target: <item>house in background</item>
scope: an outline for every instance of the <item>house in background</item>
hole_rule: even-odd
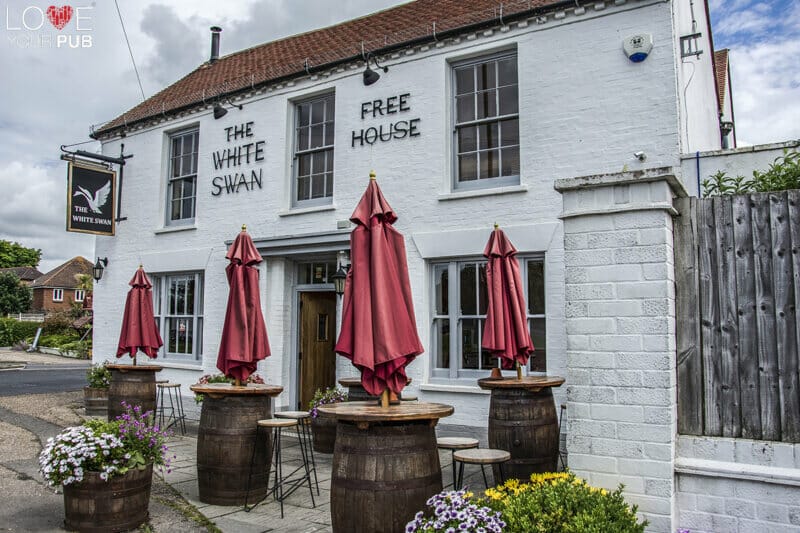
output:
[[[35,280],[43,275],[37,268],[28,266],[22,266],[20,267],[0,268],[0,274],[7,273],[14,274],[26,285],[30,287]]]
[[[48,313],[58,311],[65,311],[70,309],[73,303],[82,304],[86,296],[85,291],[79,288],[76,276],[84,274],[91,276],[93,264],[84,257],[77,256],[39,277],[30,285],[33,290],[33,297],[32,310]]]

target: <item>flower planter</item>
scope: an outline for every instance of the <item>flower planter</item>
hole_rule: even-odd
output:
[[[313,451],[320,453],[333,454],[335,445],[337,423],[335,418],[320,415],[311,419],[311,423],[313,439]]]
[[[108,400],[108,388],[102,388],[84,387],[84,398],[85,414],[88,416],[107,416]]]
[[[106,481],[102,480],[98,472],[86,472],[82,481],[70,484],[64,486],[65,528],[70,531],[87,532],[120,532],[136,528],[149,519],[148,509],[152,478],[152,464],[142,469],[132,469],[122,475],[113,477]]]

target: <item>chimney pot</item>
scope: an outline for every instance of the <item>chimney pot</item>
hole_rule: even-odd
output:
[[[211,32],[211,53],[209,62],[212,63],[216,61],[219,57],[220,39],[220,35],[222,28],[218,26],[213,26],[210,28]]]

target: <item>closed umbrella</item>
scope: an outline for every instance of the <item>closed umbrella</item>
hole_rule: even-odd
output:
[[[488,260],[486,274],[488,290],[488,308],[483,333],[482,348],[500,358],[503,369],[512,369],[516,364],[518,377],[521,377],[521,366],[526,365],[534,349],[527,323],[526,305],[519,267],[516,257],[517,250],[496,224],[483,253]]]
[[[151,358],[157,358],[158,350],[164,344],[155,323],[153,308],[152,285],[141,264],[129,284],[131,288],[127,296],[123,317],[117,352],[118,358],[127,353],[133,358],[133,363],[136,364],[136,355],[140,350]]]
[[[255,266],[263,260],[244,226],[229,249],[226,257],[230,262],[226,269],[230,289],[218,355],[217,368],[230,378],[235,379],[237,385],[247,380],[250,375],[256,371],[257,362],[270,355],[269,343],[264,319],[261,310],[259,291],[259,274]]]
[[[351,268],[348,272],[344,291],[341,332],[335,348],[336,352],[348,358],[361,372],[363,388],[376,397],[389,389],[398,395],[407,383],[405,368],[423,349],[417,333],[407,266],[404,238],[393,226],[397,216],[385,199],[375,179],[375,173],[370,173],[370,182],[350,219],[356,226],[352,231],[350,240]],[[384,394],[384,405],[388,398]]]

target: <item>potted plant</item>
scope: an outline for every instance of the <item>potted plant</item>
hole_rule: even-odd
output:
[[[474,494],[463,490],[459,491],[443,491],[429,498],[426,502],[430,512],[427,517],[425,511],[418,512],[413,520],[406,525],[405,532],[410,533],[421,533],[455,531],[483,531],[489,533],[501,533],[506,524],[501,518],[501,513],[476,503],[473,498]]]
[[[318,389],[309,404],[313,441],[313,447],[314,451],[322,453],[333,453],[334,449],[336,433],[336,420],[329,417],[321,416],[317,408],[322,405],[347,401],[348,393],[342,389],[334,387],[324,389]]]
[[[92,416],[107,416],[108,393],[111,376],[111,372],[107,367],[107,362],[92,365],[87,372],[87,378],[88,384],[84,389],[84,398],[85,414]]]
[[[221,373],[216,374],[207,374],[198,379],[197,385],[203,385],[217,383],[227,383],[234,384],[234,379],[228,377]],[[244,384],[265,384],[264,379],[257,373],[252,373]],[[195,393],[194,398],[196,404],[201,404],[204,398],[203,394]]]
[[[142,413],[139,406],[132,407],[126,403],[124,413],[112,421],[90,420],[80,426],[70,427],[48,441],[39,458],[40,470],[47,483],[52,487],[63,486],[66,529],[77,531],[124,531],[135,528],[149,519],[148,509],[153,465],[169,465],[165,442],[168,435],[152,424],[152,412]]]

